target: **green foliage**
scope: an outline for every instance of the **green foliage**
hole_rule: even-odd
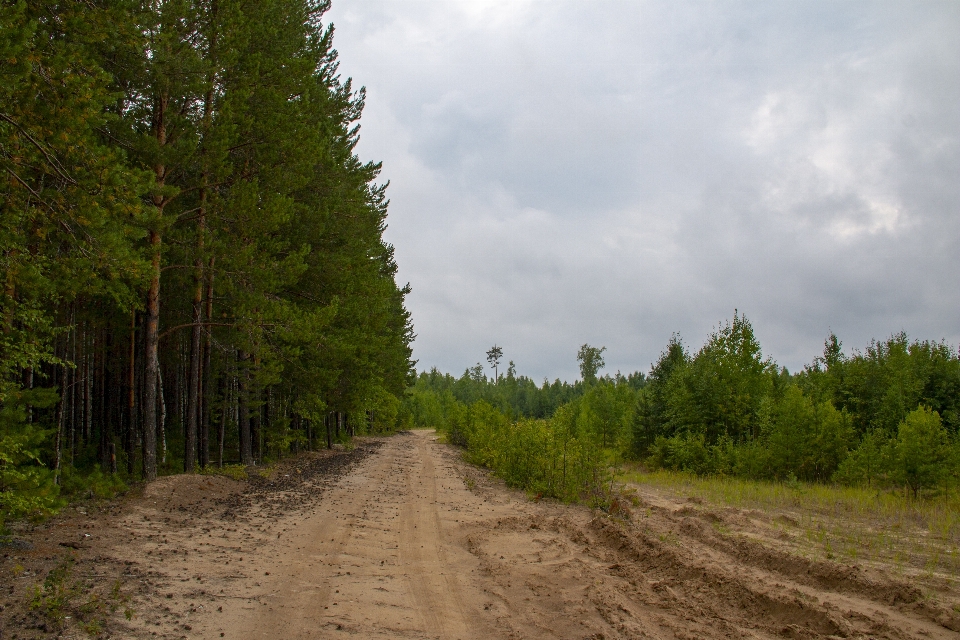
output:
[[[468,461],[491,469],[511,486],[522,488],[538,495],[555,497],[567,501],[587,500],[600,503],[604,500],[611,477],[611,467],[617,455],[615,451],[602,446],[597,429],[579,401],[561,407],[550,420],[524,418],[514,421],[487,402],[479,400],[469,406],[451,398],[452,402],[446,409],[443,420],[437,423],[438,430],[451,442],[466,448],[465,456]]]
[[[957,398],[952,394],[960,382],[960,361],[945,343],[909,342],[902,332],[881,343],[874,341],[865,352],[844,356],[839,339],[831,334],[825,342],[824,353],[800,374],[794,377],[763,357],[747,318],[735,313],[734,320],[712,334],[695,356],[688,357],[679,338],[674,335],[638,395],[631,425],[630,453],[654,467],[687,471],[700,475],[727,474],[756,479],[796,480],[907,487],[918,495],[924,490],[947,486],[954,479],[958,447],[951,443],[949,424],[940,419],[936,406],[955,416]],[[911,403],[925,406],[911,412],[905,408]]]
[[[351,433],[392,431],[401,417],[400,398],[411,380],[413,328],[404,300],[411,289],[398,283],[393,247],[384,241],[388,202],[378,163],[361,161],[355,152],[365,93],[339,74],[332,27],[323,20],[329,1],[108,3],[42,1],[5,3],[0,10],[0,256],[0,413],[21,412],[0,426],[0,517],[19,517],[53,509],[61,498],[110,495],[124,486],[106,475],[114,446],[128,480],[157,473],[196,468],[198,425],[207,425],[212,445],[219,423],[224,425],[224,457],[231,462],[242,434],[258,462],[311,444],[330,411],[348,418]],[[62,399],[20,401],[36,386],[61,388]],[[133,378],[134,406],[127,406],[128,374]],[[157,449],[166,461],[150,461]]]
[[[702,476],[717,475],[776,481],[792,486],[810,482],[907,488],[916,496],[950,488],[960,475],[960,444],[938,411],[926,405],[903,413],[903,402],[918,398],[930,398],[953,412],[957,401],[950,394],[960,376],[960,361],[944,343],[910,342],[900,333],[883,343],[873,342],[865,354],[845,355],[835,334],[825,340],[824,353],[800,374],[793,376],[764,356],[749,321],[737,312],[691,357],[678,336],[673,335],[649,374],[595,378],[589,384],[526,386],[528,395],[539,399],[532,406],[549,406],[549,395],[555,388],[566,392],[551,414],[542,417],[516,394],[528,380],[515,374],[513,362],[498,386],[469,370],[459,380],[434,370],[421,373],[408,390],[399,414],[410,426],[435,426],[451,442],[466,447],[469,460],[489,467],[513,485],[569,501],[599,495],[625,456],[644,461],[650,467],[682,471]],[[577,359],[595,362],[601,352],[584,345]],[[891,416],[901,416],[891,428]]]
[[[110,499],[126,491],[128,487],[118,475],[106,473],[97,468],[87,471],[78,469],[74,467],[65,467],[60,477],[60,486],[63,497],[70,499],[84,499],[89,498]]]
[[[372,433],[381,434],[391,433],[395,431],[400,420],[401,400],[395,395],[381,388],[378,391],[374,401],[369,410],[370,414],[369,424]]]
[[[838,408],[846,410],[858,435],[862,436],[871,430],[880,429],[892,436],[905,416],[921,404],[939,413],[948,432],[956,433],[960,426],[960,360],[953,349],[943,342],[911,341],[901,331],[883,342],[873,341],[864,352],[855,351],[849,358],[841,353],[839,340],[832,334],[826,342],[823,356],[819,357],[799,375],[797,381],[807,394],[830,401]]]
[[[655,467],[687,471],[700,475],[716,472],[719,468],[715,457],[716,449],[708,445],[704,434],[682,433],[670,437],[658,436],[649,448],[650,454],[647,462]]]
[[[848,417],[842,412],[838,411],[828,402],[816,404],[795,386],[789,386],[780,399],[766,398],[761,410],[760,420],[761,440],[767,452],[767,463],[769,467],[762,477],[783,478],[790,474],[799,479],[824,481],[829,479],[846,456],[853,438],[853,431]]]
[[[627,446],[627,430],[632,418],[632,412],[635,401],[635,392],[625,384],[615,384],[607,380],[602,380],[589,388],[580,402],[582,409],[580,413],[583,432],[591,435],[598,440],[602,449],[610,448],[621,449]]]
[[[540,495],[571,501],[585,500],[599,505],[606,500],[613,472],[630,446],[630,427],[638,392],[645,382],[643,374],[596,378],[596,372],[602,365],[601,350],[584,345],[578,356],[583,366],[584,356],[594,375],[587,377],[589,384],[545,383],[539,388],[528,378],[516,375],[514,364],[510,362],[506,375],[497,381],[487,380],[481,369],[467,370],[460,379],[434,370],[420,374],[408,390],[399,413],[412,426],[436,428],[449,442],[465,447],[467,460],[490,468],[510,484]],[[541,417],[549,411],[550,418]]]
[[[725,435],[739,441],[757,435],[758,415],[763,398],[772,392],[775,367],[769,359],[764,359],[750,323],[745,316],[735,314],[733,320],[711,334],[707,342],[693,358],[689,365],[672,376],[668,388],[668,412],[670,424],[675,431],[685,429],[703,432],[707,439],[712,442]]]
[[[646,379],[646,384],[639,394],[631,426],[632,447],[631,452],[635,458],[641,458],[647,455],[650,446],[658,437],[665,436],[669,428],[668,384],[675,376],[681,378],[680,370],[689,364],[689,358],[679,336],[674,334]]]
[[[70,609],[73,601],[83,593],[83,588],[78,582],[71,580],[74,561],[72,557],[66,556],[48,574],[41,585],[35,585],[30,605],[31,609],[38,612],[59,628],[62,628],[66,614]]]
[[[41,585],[34,586],[30,607],[58,629],[63,629],[67,614],[72,614],[81,628],[90,635],[98,635],[102,631],[107,617],[129,601],[129,597],[122,593],[120,580],[115,581],[108,595],[102,595],[91,589],[92,584],[84,584],[81,579],[74,578],[73,573],[75,559],[71,556],[64,556],[48,574]],[[127,606],[124,613],[128,620],[132,617],[132,610]]]
[[[886,480],[889,467],[889,438],[886,433],[880,430],[873,430],[864,435],[859,444],[840,464],[833,480],[847,484],[872,486]]]
[[[199,472],[204,475],[218,475],[227,477],[237,481],[243,481],[248,479],[247,466],[240,464],[226,465],[220,467],[208,466]]]
[[[941,421],[939,414],[926,407],[921,407],[909,413],[899,425],[896,439],[891,442],[892,449],[889,461],[891,468],[890,479],[894,482],[910,488],[916,497],[923,488],[933,488],[941,484],[952,470],[952,453],[948,434]]]
[[[516,374],[515,365],[511,360],[506,373],[496,382],[485,377],[481,366],[466,369],[460,379],[434,369],[420,372],[406,392],[403,413],[411,416],[412,424],[422,427],[434,427],[443,417],[445,409],[455,400],[465,404],[470,404],[482,399],[504,413],[513,417],[549,418],[560,407],[583,396],[591,386],[579,381],[572,384],[557,379],[552,383],[546,380],[540,385],[528,377]],[[637,372],[624,376],[618,372],[614,377],[608,376],[593,381],[611,385],[623,393],[629,392],[631,405],[636,402],[635,393],[647,383],[644,374]]]
[[[43,459],[45,447],[52,431],[36,423],[27,423],[27,405],[41,408],[49,406],[57,401],[57,395],[50,389],[36,389],[18,393],[0,406],[0,526],[6,518],[39,517],[47,514],[59,507],[62,503],[54,472],[45,465]]]
[[[591,384],[596,382],[598,372],[604,367],[605,363],[602,354],[606,347],[595,348],[587,344],[583,344],[578,351],[577,358],[580,368],[582,381],[586,384]]]

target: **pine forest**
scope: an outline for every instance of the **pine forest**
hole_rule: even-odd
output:
[[[288,452],[324,446],[351,433],[391,429],[411,371],[412,324],[403,299],[410,289],[396,284],[393,248],[383,240],[387,211],[386,184],[376,182],[380,164],[361,161],[354,152],[365,94],[339,75],[332,28],[321,23],[330,3],[294,0],[137,3],[119,2],[5,2],[0,10],[0,136],[0,250],[4,286],[0,311],[0,512],[12,517],[54,509],[65,496],[82,491],[109,493],[124,480],[152,479],[162,474],[233,464],[250,465]]]

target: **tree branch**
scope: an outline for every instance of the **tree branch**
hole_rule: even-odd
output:
[[[66,181],[72,185],[76,186],[77,182],[67,174],[65,169],[60,165],[59,161],[49,155],[47,151],[20,125],[15,121],[4,113],[0,112],[0,119],[9,123],[21,132],[43,155],[56,172]]]

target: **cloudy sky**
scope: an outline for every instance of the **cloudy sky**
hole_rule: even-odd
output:
[[[330,14],[343,74],[368,89],[359,155],[383,162],[391,201],[387,239],[394,244],[418,337],[414,346],[418,367],[460,373],[496,342],[524,375],[572,380],[578,377],[575,354],[582,343],[606,347],[607,372],[647,370],[675,331],[694,349],[737,308],[750,319],[767,355],[794,371],[814,358],[832,329],[848,351],[903,329],[912,337],[960,341],[960,2],[760,1],[756,2],[448,0],[335,0]]]

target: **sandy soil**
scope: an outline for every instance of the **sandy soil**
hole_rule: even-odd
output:
[[[97,592],[104,607],[101,637],[232,638],[945,638],[960,637],[960,619],[942,597],[904,581],[844,564],[808,560],[729,529],[750,519],[734,510],[723,511],[642,493],[614,514],[527,498],[461,461],[458,450],[437,442],[432,432],[412,432],[385,439],[366,439],[355,451],[304,455],[279,467],[271,478],[244,483],[217,477],[169,476],[103,511],[75,510],[22,538],[21,548],[4,548],[2,574],[10,589],[0,587],[0,638],[84,637],[75,615],[63,623],[65,631],[25,605],[29,590],[65,552],[76,557],[73,573],[86,589],[78,602]]]

